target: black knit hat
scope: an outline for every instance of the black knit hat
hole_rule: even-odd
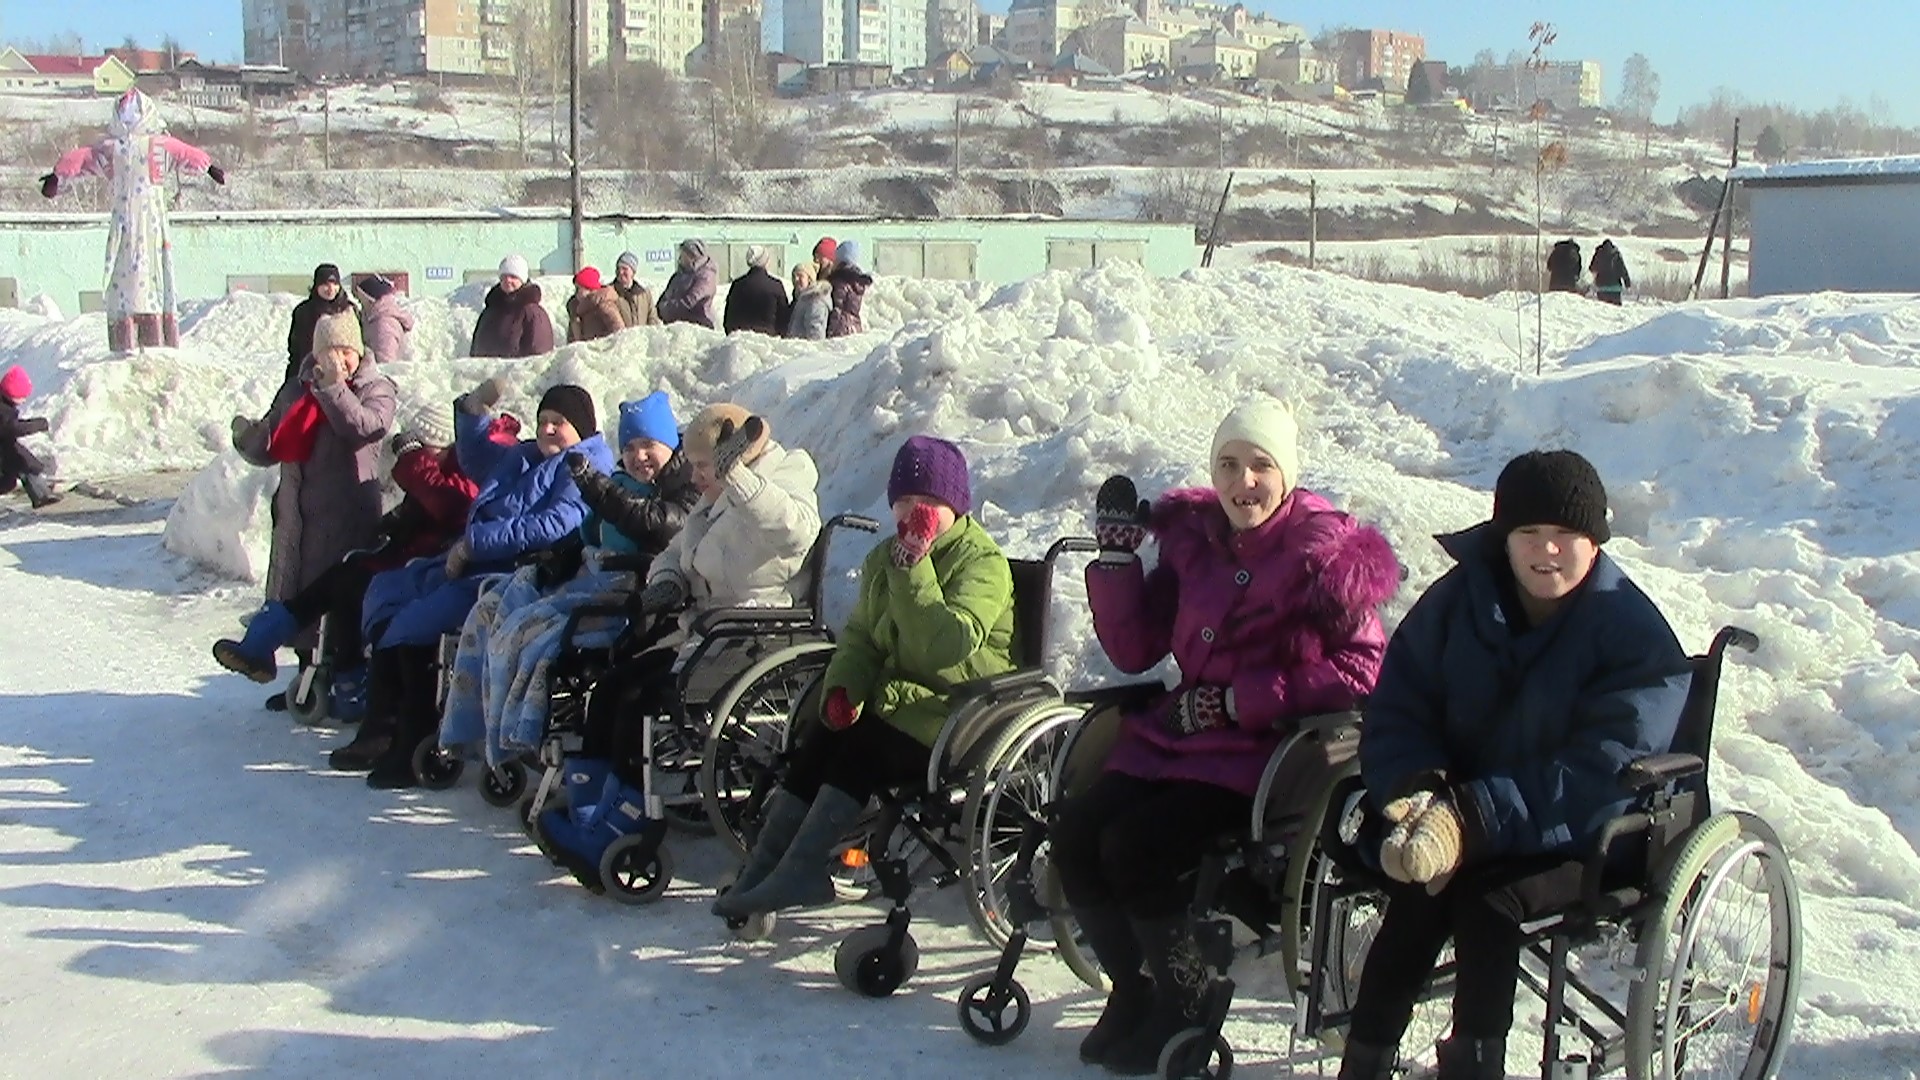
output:
[[[1575,451],[1565,450],[1527,452],[1511,460],[1501,472],[1495,487],[1493,524],[1502,539],[1514,529],[1534,525],[1554,525],[1589,536],[1597,544],[1610,540],[1606,491],[1594,465]]]
[[[596,413],[592,397],[588,391],[576,385],[562,384],[550,388],[539,401],[536,412],[552,410],[569,420],[582,440],[598,434]]]
[[[313,273],[313,285],[317,286],[326,283],[341,284],[341,275],[337,266],[333,264],[318,264]]]

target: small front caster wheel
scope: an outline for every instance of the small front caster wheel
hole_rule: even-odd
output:
[[[658,900],[672,880],[672,862],[665,849],[658,842],[642,834],[636,833],[623,836],[609,845],[600,859],[599,874],[607,894],[619,902],[631,905],[642,905]]]
[[[502,765],[484,770],[479,779],[479,790],[483,800],[492,806],[502,808],[513,806],[527,792],[528,780],[526,769],[518,761],[509,761]]]
[[[976,1041],[992,1046],[1004,1045],[1018,1038],[1028,1026],[1032,1016],[1032,1007],[1028,993],[1017,980],[1010,980],[1005,988],[997,992],[993,989],[994,973],[984,973],[973,977],[963,984],[958,1001],[958,1017],[963,1030]]]
[[[881,923],[859,929],[842,941],[835,954],[835,972],[841,984],[849,990],[866,997],[877,998],[889,996],[910,980],[916,972],[919,958],[917,944],[908,933],[897,948],[890,945],[892,929]]]
[[[1223,1035],[1210,1035],[1202,1029],[1194,1028],[1182,1032],[1169,1042],[1160,1056],[1158,1074],[1166,1080],[1228,1080],[1233,1070],[1233,1051]]]
[[[422,740],[412,755],[412,767],[416,781],[425,789],[437,791],[449,789],[456,785],[464,772],[465,762],[456,751],[440,747],[433,738]]]

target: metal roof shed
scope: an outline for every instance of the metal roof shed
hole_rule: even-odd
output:
[[[1753,297],[1818,291],[1920,293],[1920,154],[1900,157],[1800,162],[1739,168],[1731,175],[1749,191],[1751,241],[1749,291]]]

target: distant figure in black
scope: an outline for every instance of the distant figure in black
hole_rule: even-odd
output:
[[[1579,292],[1579,276],[1582,270],[1582,252],[1579,244],[1571,239],[1564,239],[1554,244],[1546,260],[1546,268],[1548,276],[1548,291],[1563,292]]]
[[[1595,286],[1595,298],[1616,306],[1622,305],[1624,291],[1632,286],[1632,280],[1622,256],[1611,240],[1605,240],[1597,248],[1589,267]]]

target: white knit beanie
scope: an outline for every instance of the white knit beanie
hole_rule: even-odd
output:
[[[453,445],[455,439],[450,406],[441,404],[422,406],[409,417],[402,429],[419,437],[424,444],[434,447],[445,447]]]
[[[499,277],[513,276],[524,282],[530,279],[529,263],[525,257],[519,254],[510,254],[499,264]]]
[[[1218,461],[1223,447],[1230,442],[1244,441],[1267,453],[1281,470],[1285,491],[1290,491],[1297,485],[1300,473],[1297,422],[1286,403],[1277,399],[1261,399],[1240,405],[1229,413],[1214,434],[1209,468]]]

